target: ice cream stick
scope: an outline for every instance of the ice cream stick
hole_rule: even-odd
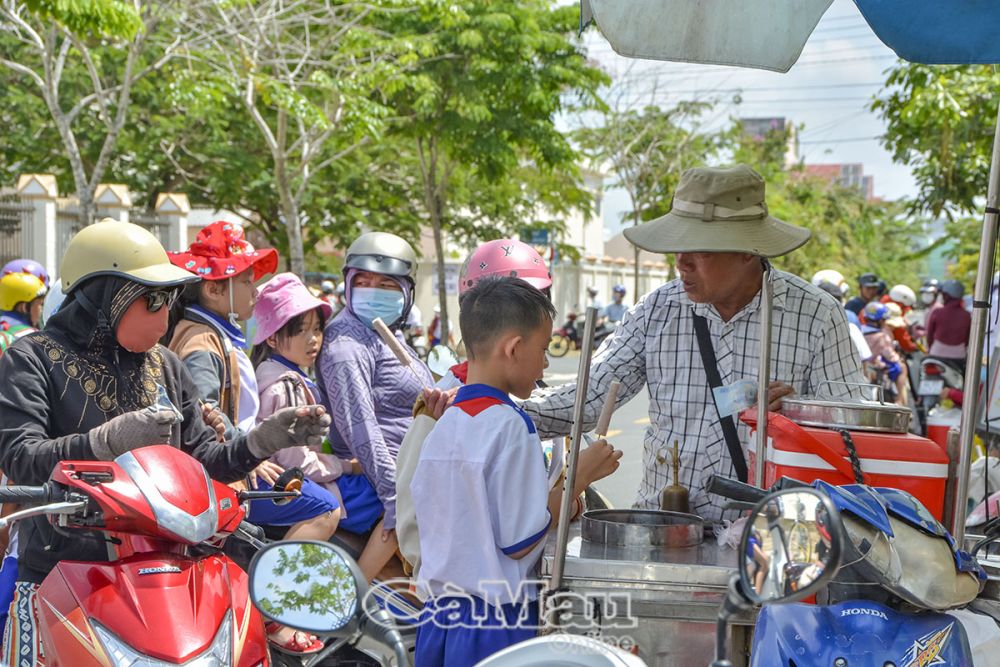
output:
[[[402,365],[410,370],[418,381],[423,384],[426,380],[419,376],[411,364],[412,358],[403,347],[402,343],[398,339],[385,324],[381,318],[375,318],[372,323],[374,329],[389,347]]]
[[[611,418],[614,411],[620,385],[620,381],[613,381],[610,386],[606,400],[596,426],[595,432],[599,439],[606,437],[609,427]]]

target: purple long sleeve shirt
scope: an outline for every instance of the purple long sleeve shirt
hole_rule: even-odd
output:
[[[325,403],[333,419],[329,437],[334,453],[343,458],[357,457],[385,508],[384,528],[395,528],[396,458],[402,441],[413,419],[412,411],[415,400],[422,389],[433,385],[433,379],[428,369],[410,349],[414,361],[410,366],[420,378],[402,365],[385,342],[347,309],[343,309],[327,326],[317,364],[319,382],[325,394]]]

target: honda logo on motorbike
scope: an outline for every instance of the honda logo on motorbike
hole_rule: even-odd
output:
[[[137,571],[139,575],[178,573],[182,571],[180,567],[169,565],[155,567],[141,568]]]
[[[887,621],[889,620],[886,614],[880,610],[865,608],[854,608],[850,609],[845,609],[841,610],[841,617],[859,615],[874,616]]]

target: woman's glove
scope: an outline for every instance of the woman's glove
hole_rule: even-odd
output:
[[[176,412],[168,409],[146,408],[122,414],[95,428],[88,433],[92,450],[97,459],[109,461],[128,451],[155,444],[171,444],[171,433],[173,425],[177,422]]]
[[[320,446],[331,424],[331,419],[322,406],[313,405],[304,407],[290,407],[279,410],[264,420],[248,434],[248,446],[252,454],[260,459],[267,459],[281,449],[299,445]]]

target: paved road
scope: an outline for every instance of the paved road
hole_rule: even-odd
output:
[[[634,500],[641,477],[644,429],[648,426],[648,395],[645,389],[616,412],[611,421],[609,438],[614,446],[624,452],[620,468],[615,474],[597,484],[598,489],[607,496],[615,507],[629,507]],[[551,358],[545,381],[554,386],[576,380],[580,354],[573,352],[562,358]]]

